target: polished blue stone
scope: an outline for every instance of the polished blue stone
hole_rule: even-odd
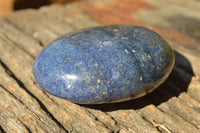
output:
[[[111,25],[109,26],[103,26],[84,29],[74,33],[68,34],[54,41],[44,48],[35,60],[33,67],[33,72],[36,80],[42,89],[54,95],[71,101],[76,103],[85,104],[92,104],[103,103],[118,102],[133,99],[144,95],[150,92],[162,83],[167,77],[171,71],[174,64],[174,56],[173,51],[166,41],[156,33],[148,29],[143,27],[123,25]]]

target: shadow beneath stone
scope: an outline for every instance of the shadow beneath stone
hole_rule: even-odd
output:
[[[165,82],[161,85],[155,90],[149,94],[140,98],[118,103],[103,104],[89,105],[80,105],[86,107],[100,110],[108,112],[111,111],[125,109],[139,109],[144,107],[150,104],[154,104],[156,106],[166,101],[172,97],[177,96],[181,93],[185,91],[187,91],[187,89],[191,81],[192,77],[194,75],[191,64],[185,57],[176,51],[174,51],[175,55],[175,64],[173,69],[171,73]]]

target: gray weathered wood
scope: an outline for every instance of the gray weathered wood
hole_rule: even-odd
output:
[[[37,10],[29,9],[16,12],[9,16],[0,19],[1,28],[0,29],[0,127],[0,132],[76,132],[100,132],[98,133],[117,132],[123,133],[130,132],[136,132],[140,133],[151,132],[160,132],[164,133],[181,132],[185,133],[192,132],[196,133],[200,132],[200,45],[199,41],[200,11],[200,5],[198,1],[194,0],[189,1],[185,0],[179,0],[175,1],[171,0],[162,2],[158,0],[149,1],[147,0],[126,0],[122,1],[116,0],[112,1],[104,0],[100,1],[96,0],[79,1],[65,5],[54,5],[43,7]],[[149,27],[163,36],[172,46],[175,50],[179,52],[176,56],[176,64],[171,76],[165,83],[152,93],[144,97],[126,102],[112,104],[92,105],[78,105],[51,95],[43,91],[35,82],[32,72],[32,66],[35,58],[40,51],[50,42],[62,35],[82,28],[110,23],[133,24]]]

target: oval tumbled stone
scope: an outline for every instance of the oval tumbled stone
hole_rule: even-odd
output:
[[[136,98],[144,95],[153,90],[163,82],[168,76],[171,71],[174,64],[174,56],[173,51],[166,41],[156,33],[148,29],[143,27],[123,25],[111,25],[107,26],[103,26],[80,30],[74,33],[68,34],[54,41],[44,48],[35,60],[33,67],[33,72],[36,80],[40,87],[46,91],[54,95],[71,101],[76,103],[85,104],[92,104],[116,102],[124,101]]]

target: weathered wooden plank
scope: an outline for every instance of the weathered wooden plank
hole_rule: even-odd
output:
[[[21,102],[17,100],[13,97],[5,90],[1,87],[0,86],[1,102],[1,109],[0,111],[6,113],[8,116],[8,118],[13,118],[13,121],[15,118],[15,120],[24,125],[24,127],[30,131],[34,132],[39,131],[43,133],[46,132],[48,132],[44,130],[36,120],[40,118],[34,118],[36,117],[34,113],[33,113],[24,106],[22,106],[24,105],[19,103]],[[9,129],[15,129],[14,125],[9,125],[7,126],[11,126],[7,128]],[[9,123],[9,119],[4,119],[8,121]]]
[[[5,64],[22,83],[27,90],[33,95],[36,96],[39,103],[46,107],[49,112],[47,112],[53,114],[53,115],[65,128],[65,129],[70,131],[73,130],[81,132],[88,131],[92,131],[107,132],[108,130],[99,125],[99,128],[98,126],[98,122],[91,118],[84,109],[82,109],[76,105],[74,105],[70,102],[61,103],[62,107],[61,107],[52,101],[53,96],[51,97],[52,99],[49,99],[45,92],[44,92],[38,88],[33,81],[32,68],[33,59],[29,56],[23,51],[7,40],[6,42],[0,42],[0,46],[1,58],[0,56],[1,61],[5,62]],[[80,116],[77,118],[78,114]],[[72,123],[72,127],[70,126]]]
[[[67,6],[66,8],[59,6],[54,5],[54,6],[46,8],[45,7],[41,8],[39,12],[35,10],[27,10],[26,13],[22,12],[17,12],[12,15],[8,17],[6,17],[7,20],[15,25],[25,32],[31,35],[35,38],[39,40],[45,45],[54,40],[60,35],[62,35],[84,27],[95,26],[98,24],[91,20],[88,16],[84,15],[83,11],[80,10],[80,8],[72,6]],[[23,18],[23,21],[20,20],[20,18]],[[72,11],[76,13],[71,13]],[[30,19],[29,15],[30,16],[32,17]],[[23,26],[26,25],[26,27]]]
[[[171,133],[169,132],[182,133],[194,132],[195,133],[199,132],[196,128],[183,120],[179,119],[178,117],[176,118],[172,117],[174,116],[169,115],[164,112],[163,112],[154,106],[152,105],[150,105],[140,110],[139,111],[140,115],[141,114],[150,122],[157,128],[162,132]]]
[[[105,112],[100,111],[102,110],[97,110],[88,108],[88,111],[92,114],[100,121],[104,124],[111,130],[115,132],[119,132],[121,130],[118,124],[111,116],[107,115],[107,113]]]
[[[188,89],[188,94],[193,97],[193,98],[199,102],[200,102],[200,88],[199,90],[200,86],[200,85],[199,81],[200,83],[199,77],[195,77],[197,78],[193,78]]]
[[[27,12],[21,11],[17,12],[6,18],[8,21],[16,25],[17,25],[18,28],[23,29],[24,32],[28,34],[41,41],[43,45],[47,45],[50,42],[54,40],[58,37],[58,33],[60,33],[64,34],[68,32],[72,31],[72,28],[68,25],[62,21],[60,21],[57,19],[50,17],[46,16],[43,14],[35,10],[29,9],[25,11]],[[24,19],[21,19],[22,18]]]
[[[23,50],[29,54],[33,57],[36,57],[39,51],[41,51],[42,47],[39,43],[39,42],[34,39],[30,36],[26,34],[20,30],[3,19],[1,17],[0,22],[1,27],[0,30],[0,35],[3,36],[9,40],[12,41]]]
[[[150,123],[149,123],[143,119],[140,115],[133,110],[118,110],[116,111],[109,112],[107,113],[113,117],[111,118],[113,118],[121,125],[122,125],[127,128],[132,130],[133,131],[137,132],[150,133],[148,132],[154,133],[158,133],[158,132],[155,128],[155,127],[153,128]]]
[[[69,25],[75,30],[77,30],[83,28],[94,26],[100,25],[101,24],[94,20],[89,16],[85,13],[84,14],[84,10],[79,7],[77,3],[72,4],[64,6],[58,5],[55,4],[47,7],[43,7],[39,9],[39,11],[49,16],[51,16],[55,18],[59,19],[65,22]]]
[[[5,109],[7,110],[8,106],[7,102],[8,98],[5,98],[4,96],[4,93],[6,93],[4,89],[1,86],[0,89],[1,94],[0,92],[0,94],[2,98],[1,99],[0,104],[1,108],[0,109],[1,113],[0,114],[1,115],[0,120],[0,125],[2,126],[2,130],[5,132],[21,132],[28,133],[28,131],[24,125],[18,120],[17,116],[15,116],[12,112],[8,111],[7,111],[3,110]],[[3,97],[4,99],[5,100],[6,100],[5,102],[4,100],[3,102]]]
[[[34,125],[35,127],[39,127],[44,128],[45,131],[50,132],[64,132],[64,130],[54,121],[52,119],[40,106],[36,99],[27,92],[23,89],[25,88],[20,87],[16,80],[17,79],[14,79],[12,74],[7,69],[0,65],[0,72],[2,77],[5,77],[0,79],[0,85],[2,86],[2,90],[3,88],[7,90],[7,92],[3,92],[7,94],[8,97],[5,99],[14,99],[11,97],[14,97],[17,102],[22,104],[23,105],[18,105],[16,106],[12,105],[13,108],[20,106],[25,106],[23,107],[31,113],[34,114],[34,120],[36,120],[39,125],[37,126]],[[19,116],[19,114],[15,114],[16,119],[16,121]],[[3,110],[0,112],[7,112],[7,110]],[[10,127],[10,129],[15,129],[15,127]],[[21,112],[17,111],[15,111],[19,113]],[[9,128],[9,125],[6,127]],[[10,119],[6,119],[4,120],[8,120]],[[8,94],[7,93],[10,93],[10,95]],[[21,120],[22,122],[24,121],[22,120]],[[28,125],[31,126],[33,126],[32,125]],[[10,125],[13,126],[15,125]]]
[[[183,92],[182,94],[181,92],[181,96],[180,94],[178,98],[188,105],[189,106],[199,112],[200,112],[200,103],[193,98],[189,95],[187,93]]]
[[[189,1],[183,0],[185,5],[179,0],[175,2],[171,0],[162,2],[155,0],[151,1],[145,0],[126,0],[122,1],[116,0],[111,1],[105,0],[100,1],[94,0],[89,1],[82,1],[69,4],[65,6],[55,5],[43,7],[38,10],[26,10],[17,12],[0,20],[2,27],[0,30],[0,60],[2,65],[0,67],[0,76],[5,78],[0,78],[0,96],[0,101],[9,101],[8,105],[4,103],[0,105],[0,131],[3,130],[10,132],[13,130],[21,132],[34,131],[37,127],[40,131],[51,132],[51,127],[55,128],[55,132],[59,131],[80,132],[171,132],[199,132],[199,118],[200,96],[199,87],[200,83],[199,79],[200,75],[200,47],[198,35],[199,18],[199,3],[193,0]],[[103,24],[117,24],[115,23],[126,24],[134,24],[148,27],[158,32],[168,40],[176,51],[179,51],[184,58],[176,55],[176,65],[171,76],[166,83],[150,94],[142,98],[122,103],[84,106],[75,104],[65,100],[57,98],[41,90],[35,82],[32,73],[32,66],[34,59],[44,46],[59,36],[78,29]],[[26,117],[22,116],[27,113],[32,114],[27,116],[33,119],[28,124]],[[10,105],[11,106],[7,113],[4,108]],[[196,78],[192,78],[192,72],[193,70]],[[166,12],[171,9],[174,13]],[[167,5],[173,2],[172,6]],[[185,22],[180,23],[179,19]],[[196,24],[196,28],[191,27]],[[190,83],[191,77],[193,82]],[[22,115],[19,111],[23,111]],[[185,17],[180,17],[181,14]]]
[[[200,114],[192,108],[191,108],[185,104],[185,103],[174,97],[172,98],[165,103],[162,104],[157,107],[159,108],[165,112],[163,107],[164,106],[168,106],[165,108],[167,108],[172,111],[167,111],[166,113],[171,115],[175,117],[174,118],[178,117],[179,116],[183,118],[181,119],[183,119],[189,123],[193,125],[194,125],[197,129],[200,124],[200,119],[199,121],[200,117],[199,116]]]

